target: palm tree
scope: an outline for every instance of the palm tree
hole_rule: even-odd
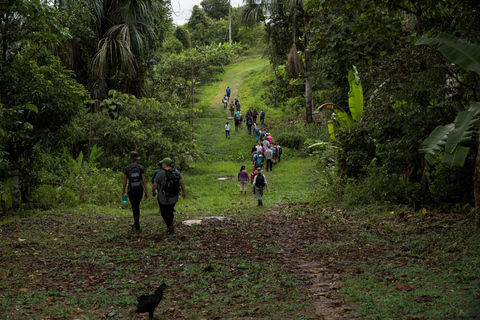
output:
[[[244,0],[245,7],[242,18],[244,23],[249,23],[267,20],[270,15],[276,12],[280,7],[288,10],[292,13],[293,27],[295,31],[295,21],[298,16],[303,20],[303,33],[305,52],[304,51],[305,65],[304,75],[305,77],[305,93],[306,123],[313,123],[313,102],[312,95],[313,91],[311,85],[310,76],[312,65],[312,63],[308,49],[309,40],[309,36],[307,32],[310,26],[310,21],[311,17],[305,9],[303,0],[290,0],[286,2],[282,2],[278,0]],[[296,50],[295,35],[294,36],[293,44],[289,54],[287,69],[294,74],[298,74],[300,70],[299,69],[300,59]]]
[[[68,67],[81,73],[81,68],[85,68],[85,64],[89,64],[88,74],[81,81],[90,88],[92,98],[105,98],[111,88],[124,92],[142,95],[142,72],[143,62],[159,43],[163,35],[161,31],[166,25],[166,14],[167,10],[165,4],[159,0],[85,0],[59,0],[58,7],[68,10],[76,6],[86,6],[92,18],[88,27],[91,31],[92,36],[88,39],[90,43],[79,43],[79,39],[72,39],[68,46],[68,51],[61,56]]]

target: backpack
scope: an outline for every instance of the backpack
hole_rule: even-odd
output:
[[[158,169],[156,170],[155,170],[151,178],[151,182],[153,185],[156,176],[159,171],[161,170]]]
[[[136,190],[143,189],[142,177],[141,176],[139,165],[129,165],[128,167],[130,170],[128,177],[129,178],[130,190]]]
[[[265,184],[265,178],[263,174],[257,174],[255,183],[255,187],[260,188],[264,188]]]
[[[259,126],[255,126],[254,128],[254,132],[257,133],[261,132],[260,131],[260,127]]]
[[[257,167],[261,166],[263,158],[263,155],[259,155],[257,154],[255,158],[254,156],[254,160]]]
[[[265,116],[265,112],[262,110],[260,113],[260,118],[264,118]]]
[[[277,145],[278,155],[281,155],[282,153],[282,149],[279,145],[278,147]]]
[[[173,197],[178,195],[180,191],[180,181],[181,177],[179,172],[174,169],[170,169],[165,171],[166,177],[166,181],[164,185],[162,187],[162,193],[166,196],[168,196]]]

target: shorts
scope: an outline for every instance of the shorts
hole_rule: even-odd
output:
[[[240,181],[240,190],[241,192],[245,192],[247,191],[247,187],[248,181]]]

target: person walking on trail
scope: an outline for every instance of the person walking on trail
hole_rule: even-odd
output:
[[[234,115],[234,111],[235,111],[233,100],[230,104],[230,109],[231,117],[235,116]]]
[[[263,206],[263,193],[265,189],[268,193],[268,185],[267,181],[265,177],[262,173],[262,169],[258,166],[256,170],[257,173],[254,179],[253,184],[255,189],[255,193],[257,197],[258,202],[258,206]]]
[[[270,171],[274,170],[273,169],[273,148],[268,148],[270,147],[266,148],[265,153],[266,171],[268,172],[270,168]]]
[[[226,91],[226,95],[228,98],[229,99],[230,98],[231,90],[229,87],[230,86],[227,86]]]
[[[263,126],[264,124],[265,116],[265,112],[262,107],[260,114],[260,121]]]
[[[255,107],[252,113],[252,119],[255,124],[257,121],[258,111],[257,113],[256,109]]]
[[[246,117],[252,117],[252,112],[250,107],[249,107],[246,113]]]
[[[270,143],[268,139],[264,139],[262,143],[262,144],[265,149],[270,147]]]
[[[229,139],[230,139],[230,124],[227,122],[226,121],[225,130],[226,138]]]
[[[247,192],[247,187],[249,179],[249,175],[247,171],[246,170],[244,165],[242,165],[237,177],[237,179],[240,183],[240,192],[242,196],[243,192],[246,196]]]
[[[239,125],[240,129],[243,129],[243,116],[241,112],[239,112],[239,120],[240,124]]]
[[[280,162],[282,153],[283,153],[281,146],[278,143],[276,144],[277,148],[277,161]]]
[[[250,175],[250,181],[252,185],[252,193],[255,194],[255,186],[253,184],[254,179],[257,174],[257,172],[255,166],[253,166],[252,169],[252,171]]]
[[[254,121],[253,128],[253,132],[255,136],[257,142],[259,141],[260,131],[260,126],[258,126]]]
[[[235,107],[237,111],[240,111],[241,106],[240,103],[236,97],[235,100]]]
[[[248,135],[251,136],[252,134],[252,125],[253,123],[252,118],[247,116],[246,121],[246,128],[248,132]]]
[[[238,115],[236,114],[235,113],[234,119],[235,127],[235,131],[238,131],[238,128],[240,123],[240,119]]]
[[[228,104],[228,98],[225,94],[225,96],[223,96],[222,100],[223,106],[224,104],[224,109],[226,109]]]
[[[123,188],[122,193],[123,195],[127,194],[130,201],[133,214],[134,222],[132,228],[139,232],[141,231],[139,219],[140,217],[140,203],[144,194],[146,200],[148,197],[148,192],[145,175],[145,168],[136,162],[140,159],[138,154],[135,150],[130,153],[130,165],[126,166],[123,171],[124,175]],[[128,179],[128,191],[126,194],[125,192],[127,184]]]
[[[264,154],[263,156],[262,151],[258,150],[260,151],[256,152],[258,153],[254,155],[253,164],[256,168],[263,167],[264,159]]]
[[[178,201],[180,190],[182,194],[183,199],[186,199],[186,192],[185,185],[181,176],[180,172],[172,167],[172,159],[167,157],[160,162],[162,169],[155,177],[152,187],[152,195],[156,196],[157,187],[159,184],[160,188],[158,191],[158,201],[162,217],[167,227],[167,234],[174,234],[174,209],[175,205]]]

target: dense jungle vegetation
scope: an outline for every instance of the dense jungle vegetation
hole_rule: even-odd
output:
[[[283,136],[283,144],[317,156],[329,181],[320,185],[323,194],[344,195],[351,188],[362,188],[342,200],[358,204],[381,203],[403,204],[416,209],[430,205],[473,209],[479,174],[473,180],[478,144],[478,113],[463,121],[462,115],[478,100],[478,32],[475,26],[479,14],[477,1],[340,1],[246,2],[244,7],[232,9],[232,45],[228,41],[228,5],[225,1],[203,0],[202,7],[194,6],[189,22],[181,27],[172,24],[170,6],[160,1],[21,1],[2,1],[0,74],[1,138],[1,195],[4,213],[11,208],[52,207],[59,198],[72,203],[86,201],[83,193],[111,180],[112,174],[120,169],[129,150],[138,149],[147,166],[156,166],[156,160],[169,153],[179,163],[202,157],[195,148],[195,136],[190,125],[205,111],[195,107],[197,87],[218,79],[227,64],[259,53],[270,60],[272,74],[261,82],[266,90],[259,105],[276,111],[280,118],[325,125],[329,120],[335,127],[335,141],[316,134],[306,137],[294,133]],[[355,66],[365,97],[359,115],[347,126],[338,126],[340,113],[350,114],[348,73]],[[448,131],[437,132],[435,141],[421,145],[436,127],[454,122],[457,116],[460,133],[443,147]],[[73,179],[79,169],[95,176],[81,191]],[[316,112],[323,103],[334,103],[341,111]],[[115,201],[115,193],[92,202],[103,205]],[[428,46],[417,43],[422,36],[433,43]],[[449,54],[437,49],[443,43]],[[469,43],[464,52],[460,45]]]
[[[335,319],[335,315],[373,319],[478,319],[479,273],[480,179],[479,121],[480,115],[480,3],[476,0],[348,0],[272,1],[245,0],[242,7],[230,9],[227,0],[203,0],[183,26],[173,24],[170,4],[156,0],[0,0],[0,14],[0,245],[8,263],[0,267],[0,311],[14,319],[69,318],[73,313],[92,319],[109,314],[133,316],[134,295],[151,290],[161,276],[173,290],[166,302],[177,307],[165,308],[165,316],[185,319],[250,317],[254,318],[305,319],[315,314],[318,318]],[[122,171],[132,150],[138,152],[148,180],[164,157],[171,157],[186,181],[188,197],[178,210],[187,217],[222,215],[236,220],[234,229],[183,227],[184,236],[160,248],[156,245],[163,240],[152,229],[137,237],[127,231],[132,212],[121,201]],[[252,138],[235,134],[227,141],[222,128],[229,118],[220,101],[227,85],[245,108],[266,109],[266,127],[284,150],[284,159],[269,179],[274,189],[267,197],[266,214],[253,205],[253,199],[239,200],[235,183],[238,167],[249,163]],[[148,225],[158,224],[158,204],[151,198],[142,202],[142,218]],[[328,293],[305,287],[319,274],[330,279]],[[221,186],[211,183],[221,176],[229,179]],[[42,272],[28,269],[42,262],[46,267]],[[23,287],[8,292],[17,280]],[[57,310],[57,301],[69,302]],[[148,283],[137,274],[145,272]]]

